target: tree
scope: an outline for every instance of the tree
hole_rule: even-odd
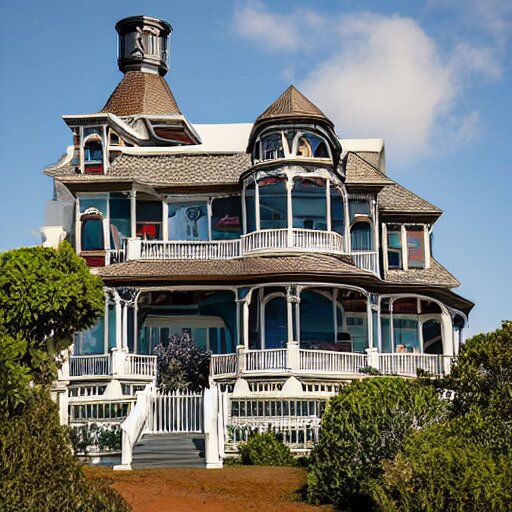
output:
[[[200,348],[193,342],[188,334],[171,336],[167,345],[159,345],[154,349],[157,356],[158,376],[158,383],[161,389],[168,391],[172,391],[185,388],[195,392],[198,392],[209,386],[209,372],[211,355],[209,351]]]
[[[19,362],[31,369],[35,380],[39,382],[50,383],[55,377],[55,357],[60,351],[69,347],[74,333],[89,328],[103,314],[104,308],[103,284],[100,278],[92,275],[83,259],[77,256],[72,247],[64,241],[57,250],[49,248],[37,247],[16,249],[0,254],[0,324],[4,327],[6,334],[26,341],[26,349]]]
[[[343,509],[356,510],[367,510],[370,499],[367,488],[368,480],[379,477],[382,472],[382,460],[393,458],[401,447],[404,439],[410,432],[438,422],[446,415],[446,403],[441,400],[436,389],[415,380],[385,377],[376,377],[357,381],[341,389],[340,394],[329,401],[323,416],[319,442],[312,451],[307,483],[308,499],[314,503],[332,503]]]
[[[502,328],[490,333],[477,335],[469,339],[462,348],[457,361],[450,376],[446,379],[445,386],[455,392],[452,409],[452,418],[472,418],[464,422],[467,426],[465,435],[476,439],[495,451],[507,452],[512,450],[512,322],[503,322]]]

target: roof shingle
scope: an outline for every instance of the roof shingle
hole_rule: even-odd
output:
[[[138,71],[128,71],[111,95],[102,110],[102,112],[107,112],[121,117],[139,114],[158,114],[162,115],[177,114],[181,114],[180,110],[172,93],[167,83],[163,77],[157,74]]]
[[[442,210],[399,184],[395,182],[393,184],[385,187],[378,195],[378,204],[382,212],[387,213],[406,213],[411,212],[441,214]]]
[[[431,258],[431,265],[429,269],[389,270],[385,271],[385,278],[386,282],[403,284],[426,285],[436,286],[450,288],[458,287],[460,283],[448,270],[435,260]]]

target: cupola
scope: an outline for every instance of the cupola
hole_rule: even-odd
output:
[[[250,135],[247,151],[253,154],[253,164],[262,161],[286,158],[297,159],[309,158],[328,159],[337,167],[341,152],[341,146],[339,140],[334,131],[334,124],[320,109],[292,85],[257,118]]]
[[[119,35],[118,64],[119,68],[123,73],[127,71],[142,71],[159,74],[162,76],[166,74],[169,68],[168,38],[172,31],[171,25],[163,20],[146,16],[134,16],[121,19],[115,27]]]

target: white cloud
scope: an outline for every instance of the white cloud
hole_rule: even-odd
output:
[[[309,11],[292,11],[287,14],[273,14],[262,3],[249,3],[235,12],[235,27],[238,34],[259,44],[268,50],[286,51],[291,56],[295,54],[300,56],[305,49],[316,51],[314,65],[299,81],[298,87],[317,104],[335,123],[342,137],[383,137],[393,156],[403,161],[430,151],[434,144],[450,145],[467,143],[478,133],[480,117],[478,111],[454,114],[461,96],[465,91],[472,77],[499,78],[501,70],[494,48],[459,40],[449,49],[441,49],[436,42],[415,20],[397,15],[387,16],[365,12],[356,14],[323,18]],[[502,24],[491,15],[484,19],[494,34],[502,34]],[[283,77],[297,76],[297,69],[293,67],[293,59],[288,59],[288,63],[282,73]],[[502,0],[491,0],[498,4]]]

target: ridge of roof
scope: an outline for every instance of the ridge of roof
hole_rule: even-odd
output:
[[[297,89],[292,84],[256,119],[255,124],[257,124],[267,120],[279,118],[285,118],[310,117],[323,120],[332,125],[332,123],[322,111]]]
[[[165,115],[181,113],[173,94],[164,78],[157,74],[138,71],[127,71],[107,101],[101,112],[105,112],[114,114],[120,117],[141,114],[161,114]]]

